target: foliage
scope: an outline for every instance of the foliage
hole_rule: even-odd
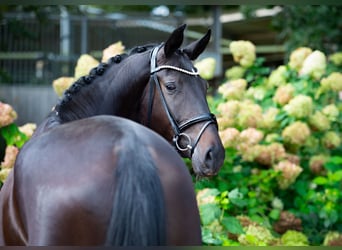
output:
[[[329,54],[338,51],[342,51],[342,38],[340,33],[342,22],[340,15],[342,7],[337,5],[305,5],[301,6],[295,5],[285,5],[282,12],[272,20],[273,25],[280,33],[279,37],[284,41],[286,48],[289,53],[298,47],[304,46],[319,50]]]
[[[202,222],[203,243],[207,245],[322,245],[325,237],[335,232],[337,239],[342,231],[342,186],[342,145],[341,140],[342,118],[342,107],[340,94],[342,90],[342,66],[336,55],[328,55],[310,48],[298,48],[292,52],[288,63],[274,69],[264,66],[263,58],[257,58],[250,64],[241,65],[241,57],[237,57],[235,61],[240,64],[226,71],[226,81],[220,85],[217,96],[208,98],[211,109],[217,113],[221,138],[226,150],[226,158],[223,166],[218,175],[210,179],[196,180],[195,185]],[[245,46],[245,42],[236,41],[234,46]],[[336,240],[333,244],[339,244],[340,240]]]
[[[3,152],[0,153],[3,159],[0,165],[0,187],[1,187],[14,165],[19,150],[32,135],[37,125],[30,123],[28,123],[20,127],[15,124],[15,121],[17,117],[17,114],[11,105],[0,102],[0,126],[1,144],[1,148]]]

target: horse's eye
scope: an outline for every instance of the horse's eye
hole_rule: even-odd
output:
[[[166,85],[165,85],[167,90],[170,91],[174,91],[176,89],[176,85],[173,83],[166,83]]]

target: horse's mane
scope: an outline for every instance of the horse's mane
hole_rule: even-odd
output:
[[[65,122],[76,119],[82,114],[91,114],[92,110],[91,99],[89,95],[82,98],[76,98],[82,93],[89,92],[89,86],[91,86],[95,79],[101,76],[111,67],[116,64],[120,64],[122,61],[131,56],[140,53],[142,53],[151,49],[157,45],[155,44],[149,44],[142,46],[137,46],[131,49],[129,54],[124,53],[110,58],[106,63],[101,63],[96,67],[90,70],[89,74],[81,77],[72,84],[64,93],[62,97],[57,104],[54,109],[54,110],[59,117],[61,122]],[[71,105],[71,101],[76,102]],[[79,112],[74,112],[77,110]]]
[[[78,79],[64,92],[62,99],[61,98],[56,106],[56,111],[61,112],[61,109],[69,103],[73,98],[73,97],[86,87],[92,84],[94,81],[98,76],[102,76],[107,69],[111,66],[119,63],[129,55],[126,54],[121,54],[110,58],[107,62],[108,63],[101,63],[96,67],[90,70],[89,74],[85,76],[83,76]]]

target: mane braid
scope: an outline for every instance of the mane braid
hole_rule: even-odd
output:
[[[137,46],[132,49],[129,54],[130,55],[136,54],[138,53],[142,53],[155,47],[156,46],[158,45],[156,44],[149,44],[147,45],[141,46]]]
[[[87,86],[91,85],[93,83],[94,79],[98,77],[98,76],[102,76],[105,72],[111,65],[120,63],[123,60],[128,57],[128,55],[124,53],[110,58],[107,62],[108,63],[101,63],[96,67],[90,70],[89,74],[81,77],[72,84],[64,93],[62,98],[58,103],[55,108],[55,109],[62,120],[64,120],[63,118],[63,114],[70,110],[69,105],[71,100],[80,92]]]
[[[89,95],[83,90],[87,89],[86,87],[91,85],[97,77],[102,76],[111,65],[118,64],[128,57],[132,55],[145,52],[150,50],[154,48],[158,44],[150,44],[142,46],[137,46],[132,49],[129,54],[124,53],[110,58],[106,63],[101,63],[96,67],[90,70],[89,74],[81,77],[76,81],[65,91],[63,96],[55,107],[54,112],[58,117],[60,122],[63,123],[93,115],[92,112],[94,112],[94,101],[91,94]],[[81,93],[84,93],[84,98],[75,98],[80,96]]]

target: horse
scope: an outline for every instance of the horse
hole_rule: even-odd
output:
[[[216,175],[223,163],[224,151],[218,132],[215,116],[210,113],[206,99],[207,84],[199,75],[192,63],[204,50],[210,40],[210,30],[200,39],[181,49],[185,24],[174,30],[165,43],[134,47],[129,55],[125,54],[118,55],[92,69],[88,75],[80,78],[68,89],[49,115],[39,126],[31,138],[20,150],[13,170],[9,175],[0,192],[0,245],[7,245],[197,245],[201,244],[200,220],[190,173],[179,156],[191,158],[194,173],[199,177]]]
[[[55,129],[53,135],[46,133],[29,141],[22,151],[25,157],[19,157],[14,179],[5,183],[4,189],[13,191],[6,203],[2,200],[2,239],[4,244],[25,245],[118,245],[122,246],[139,245],[198,245],[201,239],[199,217],[191,179],[184,163],[172,146],[154,132],[132,121],[118,117],[99,116],[75,121],[78,128],[76,132],[72,123],[66,123]],[[28,174],[23,168],[31,166]],[[67,140],[72,148],[65,145]],[[60,150],[66,146],[68,150]],[[94,144],[95,140],[101,142]]]

